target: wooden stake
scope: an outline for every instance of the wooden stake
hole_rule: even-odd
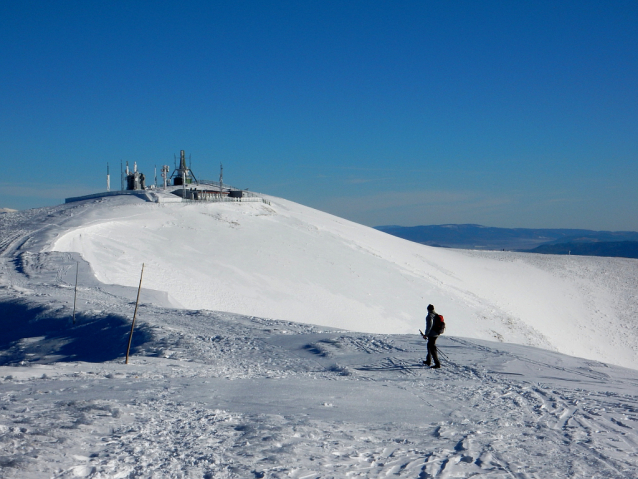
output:
[[[143,263],[142,267],[139,286],[134,314],[133,320],[130,333],[127,350],[125,364],[128,364],[129,355],[132,339],[138,307],[143,275],[144,265]]]
[[[76,308],[77,290],[78,278],[79,266],[79,262],[76,262],[76,271],[75,290],[74,298],[73,317],[73,325],[75,325],[75,316]]]

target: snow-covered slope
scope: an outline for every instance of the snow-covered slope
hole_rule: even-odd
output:
[[[498,331],[522,342],[543,338],[510,310],[537,314],[537,300],[547,307],[592,304],[582,312],[608,315],[569,339],[579,347],[603,333],[627,348],[636,338],[631,324],[612,321],[611,302],[628,316],[635,304],[635,261],[590,258],[557,258],[503,253],[474,253],[425,248],[274,198],[269,205],[153,205],[136,198],[112,198],[0,215],[0,478],[55,478],[293,478],[394,477],[417,478],[638,478],[638,371],[527,346],[468,338]],[[425,342],[410,329],[421,326],[422,310],[431,298],[450,321],[450,331],[439,340],[443,368],[431,370],[422,364]],[[174,308],[176,293],[178,302],[217,301],[226,306],[260,308],[259,297],[273,314],[283,317],[295,306],[300,316],[285,321],[228,312]],[[312,318],[355,329],[366,329],[369,310],[377,314],[375,328],[408,329],[407,334],[366,333],[306,324]],[[147,263],[145,286],[139,306],[129,365],[124,363],[142,261]],[[55,242],[85,251],[91,266],[78,253],[50,251]],[[613,355],[611,339],[600,349],[619,363],[624,354]],[[551,332],[557,316],[541,315]],[[402,303],[406,315],[402,320],[391,311]],[[319,301],[304,289],[315,283]],[[127,284],[103,284],[95,276]],[[187,240],[205,232],[209,239]],[[304,293],[312,306],[303,308]],[[323,317],[331,310],[339,319]]]
[[[43,343],[54,335],[41,328],[38,338],[26,338],[21,343],[26,365],[0,367],[0,476],[7,479],[72,478],[281,478],[306,479],[360,477],[534,479],[557,478],[637,479],[638,472],[638,371],[515,345],[445,337],[439,340],[444,357],[442,370],[431,370],[420,364],[425,343],[416,335],[373,335],[330,330],[299,324],[222,313],[192,312],[143,306],[139,312],[141,331],[129,366],[118,355],[96,362],[77,362],[61,356],[55,364],[31,363],[43,353]],[[86,361],[114,339],[98,340],[82,350],[90,332],[104,330],[106,318],[83,312],[75,328],[66,328],[70,350]],[[131,313],[132,308],[113,299],[108,309]],[[82,299],[100,300],[95,291],[82,290]],[[126,347],[126,334],[118,346]]]
[[[633,367],[638,361],[638,260],[553,256],[503,252],[478,252],[426,247],[278,198],[268,198],[269,203],[205,203],[151,204],[135,200],[95,203],[79,223],[56,240],[50,250],[80,253],[91,265],[100,282],[137,286],[141,265],[145,262],[144,286],[166,292],[175,304],[192,309],[210,309],[375,333],[413,333],[422,327],[426,304],[433,303],[448,322],[448,334],[538,346],[577,356]]]

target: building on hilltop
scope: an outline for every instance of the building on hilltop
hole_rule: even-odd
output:
[[[126,190],[146,190],[145,181],[145,177],[143,173],[137,171],[137,162],[134,162],[134,168],[132,172],[129,169],[128,160],[126,166]]]
[[[212,202],[227,201],[239,202],[246,201],[259,201],[268,202],[259,195],[224,184],[223,179],[223,165],[220,164],[220,170],[219,181],[205,180],[198,180],[190,167],[186,163],[184,150],[180,150],[180,159],[179,166],[175,165],[175,169],[169,178],[168,173],[170,169],[168,165],[163,165],[161,169],[161,175],[163,179],[163,187],[157,187],[157,168],[155,175],[155,184],[146,187],[145,180],[145,175],[138,170],[138,163],[134,161],[133,170],[130,170],[128,160],[126,164],[126,170],[121,172],[122,183],[120,191],[110,191],[110,171],[107,163],[107,191],[79,197],[65,198],[66,203],[109,196],[126,195],[133,195],[150,202],[208,201]]]

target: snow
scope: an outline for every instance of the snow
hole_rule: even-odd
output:
[[[438,249],[417,245],[278,198],[268,198],[269,203],[153,204],[134,198],[110,198],[0,215],[0,478],[223,477],[389,477],[455,478],[638,477],[638,370],[634,369],[636,349],[636,261],[608,258],[565,257]],[[423,326],[423,312],[430,301],[445,315],[449,328],[437,343],[445,357],[440,371],[422,366],[425,343],[415,331]],[[145,276],[129,366],[123,363],[142,262]],[[76,325],[72,324],[76,267],[78,274]]]
[[[93,209],[83,224],[64,233],[52,244],[51,251],[79,252],[91,265],[100,282],[137,287],[142,263],[146,264],[144,283],[150,289],[166,291],[175,305],[191,309],[209,309],[374,333],[413,333],[422,327],[426,304],[433,303],[448,320],[448,334],[537,346],[569,354],[630,367],[638,362],[638,329],[637,314],[638,260],[553,256],[503,252],[486,253],[421,246],[280,198],[269,198],[269,203],[186,203],[161,205],[150,203]],[[600,335],[601,326],[614,332]]]

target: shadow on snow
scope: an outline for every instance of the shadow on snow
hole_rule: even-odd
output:
[[[33,306],[19,300],[15,301],[0,301],[0,366],[30,363],[49,363],[59,361],[71,361],[102,362],[124,357],[126,353],[132,318],[114,314],[99,316],[76,312],[76,322],[74,326],[69,311],[51,310],[44,306]],[[140,346],[151,339],[150,330],[144,325],[137,322],[131,347],[131,354]]]

